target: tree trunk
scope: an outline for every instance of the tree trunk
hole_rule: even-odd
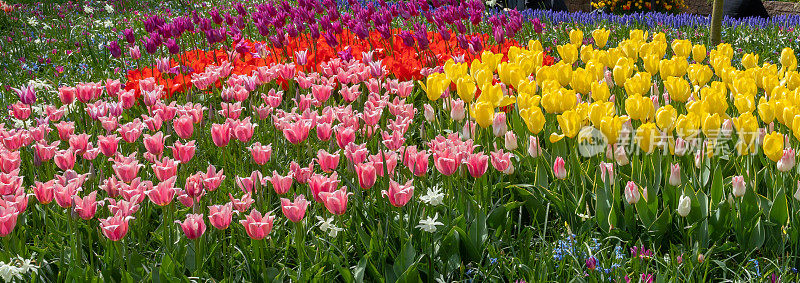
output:
[[[713,0],[713,8],[711,22],[711,44],[715,46],[721,42],[721,34],[724,4],[724,0]]]

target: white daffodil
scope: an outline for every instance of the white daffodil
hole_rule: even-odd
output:
[[[110,5],[106,4],[104,7],[105,11],[108,13],[112,13],[114,12],[114,8]]]
[[[421,196],[420,195],[420,200],[425,203],[432,206],[437,206],[443,204],[444,194],[442,193],[440,188],[429,188],[426,194]]]
[[[84,12],[85,12],[89,14],[90,14],[94,13],[94,9],[93,8],[89,6],[85,6],[84,8]]]
[[[443,225],[443,223],[437,221],[438,217],[438,212],[433,218],[429,217],[429,216],[425,219],[420,220],[420,224],[415,227],[419,228],[424,231],[431,233],[433,233],[437,231],[437,225]]]

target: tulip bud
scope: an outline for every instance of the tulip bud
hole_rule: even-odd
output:
[[[456,121],[460,121],[464,119],[465,117],[465,112],[464,101],[459,99],[455,99],[457,100],[452,100],[451,105],[451,118]]]
[[[795,164],[795,150],[791,148],[787,149],[783,149],[783,155],[779,161],[777,163],[777,169],[782,172],[787,172],[793,168]]]
[[[671,166],[669,181],[669,184],[673,186],[680,186],[682,181],[681,176],[680,165],[677,163]]]
[[[559,156],[556,159],[553,166],[553,169],[555,177],[562,180],[566,178],[566,174],[567,174],[565,167],[565,162],[563,158]]]
[[[629,164],[629,160],[624,149],[624,147],[617,147],[615,150],[615,160],[619,166],[623,166]]]
[[[699,255],[698,253],[698,258],[697,258],[699,263],[703,263],[705,259],[704,255],[701,252]]]
[[[606,84],[610,87],[614,87],[614,83],[613,74],[610,70],[606,70],[604,74],[604,78],[606,82]]]
[[[529,139],[528,153],[532,158],[536,158],[542,154],[542,150],[540,146],[538,137],[532,136],[530,136]]]
[[[517,139],[517,138],[513,131],[507,131],[505,135],[505,148],[510,151],[516,150],[518,146]]]
[[[745,193],[745,183],[742,175],[738,175],[740,176],[734,176],[732,179],[732,185],[733,189],[732,192],[734,196],[739,197],[743,196]]]
[[[424,111],[423,113],[426,120],[429,123],[434,121],[435,117],[434,111],[431,105],[427,104],[425,104],[424,107]]]
[[[680,138],[677,138],[675,142],[674,153],[677,156],[684,156],[686,152],[688,149],[687,143],[684,139]]]
[[[702,148],[697,151],[696,152],[694,159],[696,168],[699,169],[702,167],[703,156],[703,152],[704,150]]]
[[[659,97],[658,95],[651,95],[651,97],[650,98],[653,104],[654,109],[658,109],[660,108]]]
[[[731,119],[727,119],[723,122],[721,130],[721,135],[723,139],[726,139],[730,137],[733,131],[733,122]]]
[[[800,201],[800,180],[798,180],[797,185],[797,189],[793,196],[796,200]]]
[[[504,112],[500,112],[495,115],[494,118],[492,125],[493,127],[493,133],[495,137],[499,137],[503,135],[507,132],[507,129],[506,116]]]
[[[690,213],[691,209],[691,198],[687,196],[683,195],[680,198],[680,199],[677,211],[680,216],[685,217]]]
[[[613,167],[613,163],[609,163],[603,162],[601,161],[599,165],[601,173],[601,180],[604,182],[609,181],[613,181],[614,175]]]
[[[502,172],[507,175],[511,175],[515,172],[515,168],[513,164],[514,163],[509,163],[509,164],[508,168],[505,168],[507,169]]]
[[[665,92],[662,94],[662,98],[663,100],[665,105],[669,105],[671,103],[671,99],[670,98],[669,93]]]
[[[625,197],[627,202],[632,205],[638,203],[638,202],[640,198],[640,193],[637,185],[633,181],[629,181],[626,186],[625,189]]]

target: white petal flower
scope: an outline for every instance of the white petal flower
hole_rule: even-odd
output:
[[[419,228],[424,231],[431,233],[433,233],[437,231],[437,225],[443,225],[443,223],[437,221],[438,217],[438,212],[433,218],[429,217],[429,216],[425,219],[420,220],[420,224],[415,227]]]
[[[443,204],[443,202],[444,194],[442,193],[440,188],[429,188],[426,194],[419,197],[422,202],[432,206],[437,206]]]

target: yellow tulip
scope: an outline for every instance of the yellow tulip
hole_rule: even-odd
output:
[[[487,128],[491,126],[494,118],[494,107],[491,103],[484,101],[479,101],[470,105],[470,112],[471,118],[472,116],[481,128]]]
[[[792,131],[795,138],[800,140],[800,115],[796,115],[793,119],[793,124]]]
[[[480,71],[487,70],[485,71],[494,72],[483,62],[482,62],[478,59],[474,59],[470,65],[469,68],[470,73],[473,77]]]
[[[630,119],[626,116],[620,117],[610,116],[606,116],[602,118],[599,124],[600,132],[606,137],[608,144],[614,144],[618,141],[620,133],[625,122],[626,122]]]
[[[701,87],[706,85],[710,80],[713,75],[713,71],[706,65],[696,64],[691,64],[687,70],[688,72],[688,76],[692,83]]]
[[[710,139],[715,139],[719,136],[720,128],[722,124],[722,118],[716,112],[712,115],[707,115],[704,119],[702,125],[702,130],[706,137]]]
[[[597,51],[593,49],[592,45],[583,45],[579,50],[580,58],[582,62],[588,62],[588,61],[593,59]]]
[[[680,115],[677,120],[675,124],[675,129],[678,136],[686,140],[694,138],[699,132],[700,123],[700,119],[697,115],[693,113],[688,114]]]
[[[703,88],[701,91],[701,95],[707,112],[712,113],[717,113],[724,116],[727,110],[728,106],[728,97],[727,92],[723,84],[719,82],[713,82],[710,87]]]
[[[625,56],[634,61],[638,59],[639,55],[639,51],[642,45],[643,44],[639,41],[625,40],[621,42],[620,41],[618,48],[623,52]]]
[[[784,139],[783,134],[776,132],[768,133],[764,138],[762,147],[765,155],[770,159],[776,163],[783,155],[784,145]]]
[[[758,54],[751,53],[747,53],[743,55],[741,62],[743,66],[747,69],[750,69],[758,66],[759,56]]]
[[[543,94],[541,103],[544,109],[548,113],[561,113],[571,109],[575,108],[577,104],[577,99],[576,94],[574,90],[562,88],[557,88],[559,89],[545,91],[543,88]]]
[[[557,115],[557,120],[562,133],[566,136],[570,138],[574,138],[578,133],[580,131],[582,118],[580,116],[575,110],[569,110],[558,116]]]
[[[692,55],[693,59],[697,62],[703,62],[706,56],[707,51],[705,45],[699,44],[692,46]]]
[[[635,120],[639,120],[643,122],[648,121],[653,119],[655,115],[655,111],[654,106],[650,98],[636,94],[628,97],[625,101],[625,109],[627,113],[631,118]]]
[[[797,67],[797,59],[794,53],[793,49],[792,49],[788,47],[784,47],[786,48],[782,49],[780,58],[781,68],[785,70],[795,70]]]
[[[652,43],[653,42],[666,42],[666,34],[662,32],[659,32],[653,35]]]
[[[741,155],[747,154],[753,150],[757,138],[759,134],[759,127],[758,122],[755,116],[750,113],[744,113],[737,117],[732,119],[734,126],[739,137],[739,144],[737,144],[737,149]]]
[[[533,39],[529,40],[529,41],[527,46],[528,50],[534,53],[542,52],[543,50],[543,48],[541,42],[537,40]]]
[[[496,70],[504,55],[501,53],[497,53],[497,54],[487,50],[486,50],[481,53],[481,60],[485,65],[487,67],[493,72]]]
[[[761,97],[757,106],[758,112],[759,117],[763,123],[768,124],[772,122],[775,118],[774,105],[771,101],[767,101],[766,97]]]
[[[674,40],[671,45],[673,52],[676,56],[685,57],[689,57],[691,54],[693,45],[692,45],[691,41],[687,40]]]
[[[589,105],[588,109],[588,116],[591,123],[597,128],[601,120],[605,117],[614,115],[615,111],[614,107],[614,103],[610,102],[598,101],[593,103]]]
[[[607,43],[609,35],[610,35],[610,31],[604,28],[599,28],[601,29],[596,29],[592,32],[592,36],[594,40],[595,44],[598,48],[604,48]]]
[[[604,79],[603,81],[598,81],[592,82],[591,89],[591,98],[595,101],[607,101],[610,97],[610,91]]]
[[[630,40],[642,42],[648,38],[648,32],[643,30],[635,29],[629,31],[629,38]]]
[[[690,86],[688,82],[682,78],[678,77],[667,77],[664,81],[665,90],[667,91],[671,99],[675,101],[682,102],[686,102],[691,94]]]
[[[671,105],[666,105],[659,108],[656,112],[656,125],[663,131],[669,133],[674,129],[677,118],[677,110]]]
[[[593,81],[604,80],[604,66],[599,60],[595,59],[591,59],[586,63],[585,68],[588,72],[589,71]]]
[[[579,29],[574,29],[569,32],[570,43],[577,47],[582,45],[584,36],[583,31]]]
[[[488,69],[479,69],[481,70],[476,70],[476,72],[471,76],[473,77],[477,87],[479,88],[483,88],[487,86],[487,85],[491,85],[494,77],[493,72]]]
[[[443,67],[444,72],[449,80],[454,81],[461,77],[467,75],[468,69],[468,65],[465,63],[457,63],[451,58],[446,61]]]
[[[573,70],[571,65],[567,64],[562,61],[552,66],[555,72],[556,79],[557,79],[561,86],[567,86],[571,82]]]
[[[786,73],[784,81],[785,81],[785,85],[788,90],[794,91],[800,87],[800,74],[796,71],[788,71]]]
[[[542,67],[537,69],[537,70],[535,74],[535,79],[537,83],[540,87],[544,88],[544,86],[543,85],[545,81],[556,80],[557,80],[553,66],[544,66]]]
[[[565,44],[563,45],[559,45],[557,46],[557,50],[560,56],[561,56],[562,62],[564,62],[571,65],[572,64],[577,61],[578,57],[578,50],[575,44]]]
[[[517,64],[511,63],[503,62],[498,69],[498,74],[501,82],[505,83],[506,85],[510,85],[516,88],[522,79],[527,80],[527,75],[519,68]]]
[[[652,54],[642,57],[644,64],[645,70],[649,73],[653,75],[654,75],[658,74],[659,70],[659,64],[661,60],[660,57],[659,58],[657,54]]]
[[[425,85],[420,81],[419,83],[421,87],[426,93],[429,100],[433,101],[437,100],[442,96],[445,91],[448,91],[450,85],[450,81],[444,73],[435,73],[428,76]]]
[[[734,105],[737,109],[739,113],[752,113],[755,109],[756,111],[755,96],[740,94],[735,97],[734,101]]]
[[[461,76],[456,82],[456,90],[459,97],[466,103],[471,103],[475,97],[476,87],[475,82],[473,78],[469,76]]]
[[[572,79],[570,85],[576,92],[584,95],[589,94],[591,88],[591,84],[594,80],[594,79],[591,73],[585,69],[581,68],[577,68],[572,74]]]
[[[736,96],[742,95],[750,97],[755,97],[757,93],[757,86],[752,76],[739,75],[733,82],[733,86],[732,91]]]
[[[541,100],[540,96],[535,94],[535,92],[519,91],[517,98],[517,105],[519,109],[523,109],[533,107],[538,107]]]
[[[649,91],[652,85],[652,77],[649,73],[645,72],[639,72],[624,82],[624,87],[626,91],[629,96],[634,95],[646,95]]]
[[[542,131],[545,123],[545,117],[542,111],[537,105],[533,107],[527,108],[520,110],[520,115],[527,127],[530,132],[535,135]]]
[[[643,123],[636,131],[636,139],[640,148],[647,153],[652,153],[655,148],[656,144],[659,143],[660,139],[655,123]]]
[[[632,60],[627,59],[629,58],[621,57],[616,63],[613,69],[612,73],[614,80],[614,84],[622,86],[625,82],[631,76],[633,72],[635,67]]]

